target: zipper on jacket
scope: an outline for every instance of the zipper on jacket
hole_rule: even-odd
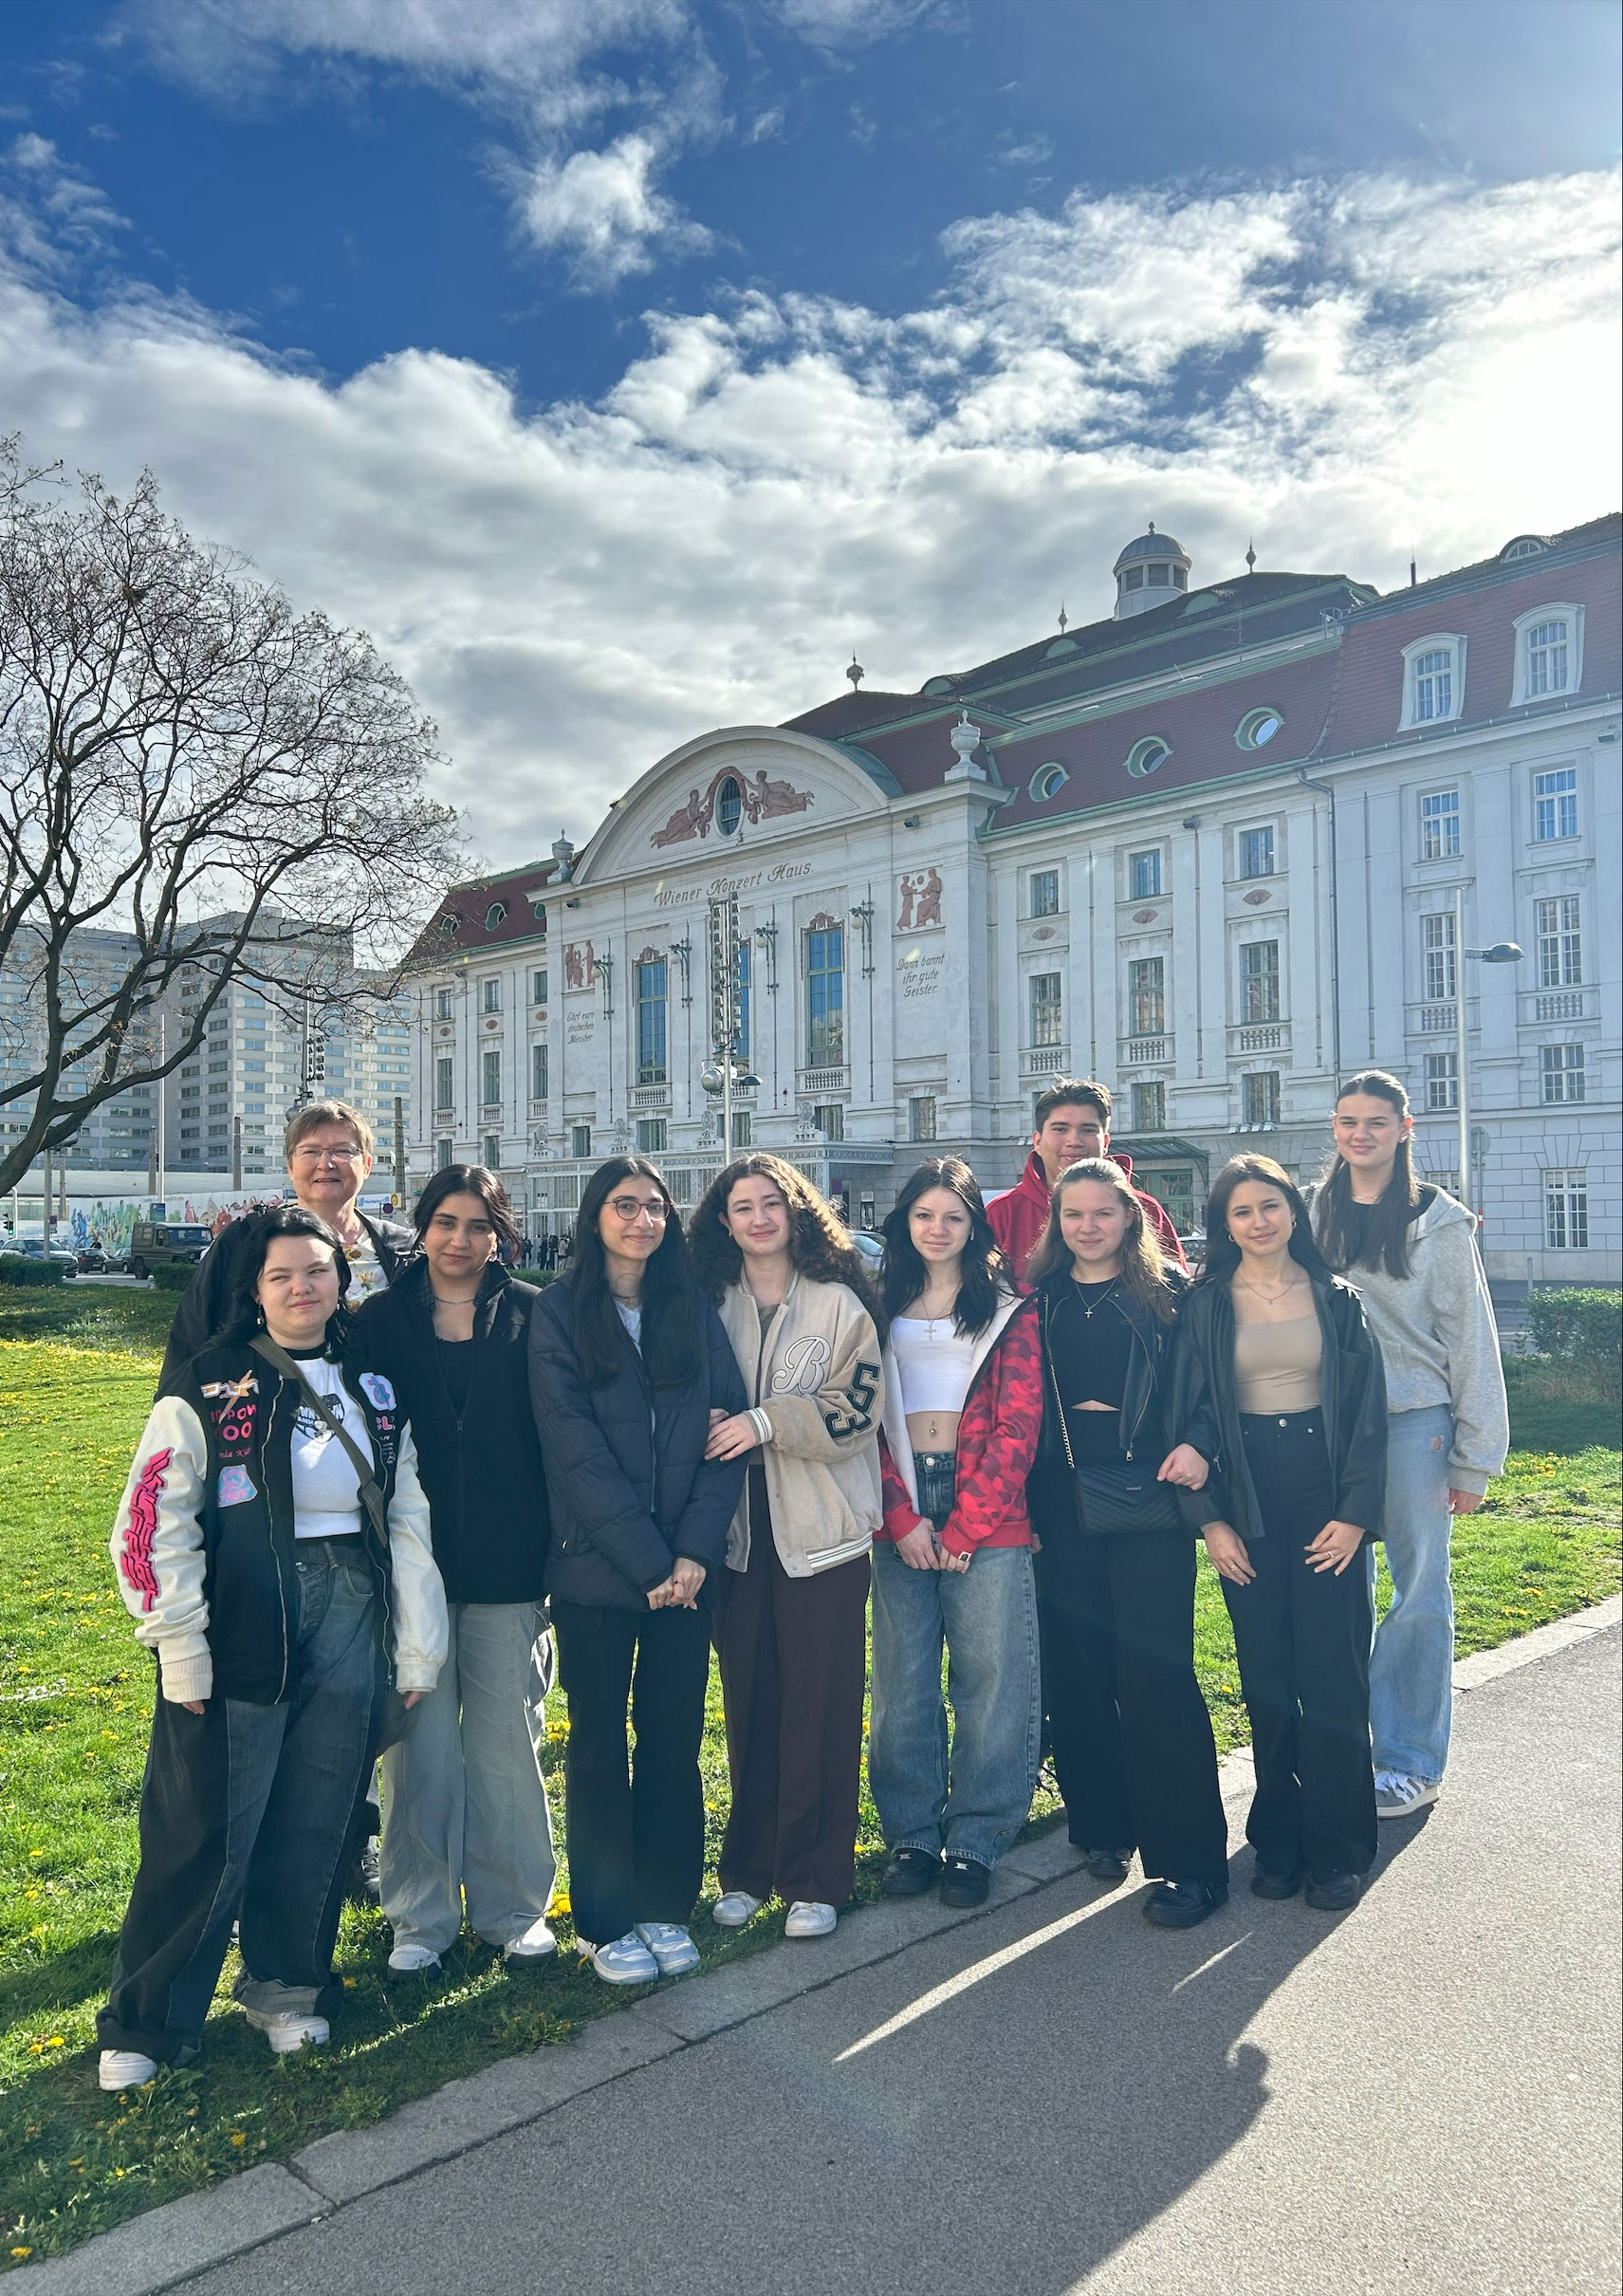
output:
[[[267,1428],[267,1440],[262,1449],[261,1472],[266,1481],[266,1517],[269,1532],[269,1542],[277,1574],[279,1601],[281,1608],[283,1644],[283,1667],[281,1680],[274,1703],[280,1703],[286,1690],[290,1669],[290,1633],[287,1612],[286,1585],[276,1534],[268,1472],[262,1462],[273,1431],[276,1414],[281,1404],[285,1385],[279,1373]]]

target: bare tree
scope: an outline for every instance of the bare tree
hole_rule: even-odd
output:
[[[0,1157],[0,1192],[11,1188],[42,1151],[60,1148],[102,1101],[171,1071],[201,1043],[210,1014],[234,979],[249,981],[284,1010],[391,991],[391,971],[461,859],[451,847],[455,815],[423,794],[435,731],[364,633],[337,629],[319,611],[299,615],[235,553],[194,540],[161,509],[150,472],[123,501],[92,475],[70,490],[57,472],[27,470],[14,438],[0,442],[0,965],[28,983],[24,1020],[0,1076],[0,1111],[20,1125]],[[159,1057],[153,1013],[184,966],[199,983]],[[88,928],[130,936],[118,965],[83,963]],[[307,927],[346,963],[314,968]],[[349,959],[376,972],[365,989],[348,972]]]

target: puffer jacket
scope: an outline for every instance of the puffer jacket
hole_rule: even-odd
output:
[[[1031,1545],[1024,1484],[1035,1456],[1042,1416],[1041,1343],[1034,1295],[1005,1292],[993,1316],[975,1342],[969,1384],[957,1433],[954,1507],[941,1534],[941,1546],[955,1555],[982,1548]],[[892,1342],[888,1338],[884,1353],[885,1403],[880,1453],[884,1517],[878,1536],[894,1541],[930,1523],[918,1510],[916,1482],[901,1382]]]
[[[221,1694],[251,1705],[276,1705],[287,1694],[300,1631],[290,1444],[302,1392],[242,1342],[213,1346],[187,1362],[176,1388],[156,1401],[135,1454],[110,1543],[120,1592],[137,1621],[137,1638],[158,1657],[164,1698],[182,1703]],[[387,1509],[388,1546],[382,1548],[362,1508],[361,1544],[378,1593],[383,1652],[397,1692],[433,1690],[448,1651],[445,1593],[431,1547],[429,1508],[416,1469],[415,1444],[388,1379],[345,1354],[340,1357],[343,1384],[361,1408]]]
[[[1342,1278],[1308,1270],[1321,1332],[1320,1403],[1333,1478],[1335,1519],[1362,1527],[1368,1542],[1376,1536],[1384,1501],[1387,1463],[1387,1396],[1381,1355],[1356,1290]],[[1208,1484],[1195,1497],[1204,1522],[1226,1520],[1245,1540],[1263,1535],[1261,1512],[1245,1456],[1234,1379],[1235,1318],[1228,1282],[1221,1277],[1203,1276],[1188,1292],[1176,1326],[1174,1348],[1200,1409],[1209,1409],[1218,1434]]]
[[[778,1558],[790,1578],[810,1576],[867,1553],[882,1519],[877,1435],[884,1397],[880,1342],[872,1317],[853,1291],[840,1283],[812,1281],[797,1273],[764,1332],[755,1301],[742,1283],[728,1287],[718,1309],[751,1396],[748,1413],[761,1437],[770,1526]],[[735,1572],[747,1570],[750,1547],[748,1480],[729,1533],[728,1564]]]
[[[644,1609],[646,1594],[668,1577],[679,1556],[702,1564],[709,1579],[725,1562],[729,1528],[745,1480],[746,1461],[705,1461],[711,1409],[734,1416],[748,1400],[731,1346],[713,1305],[700,1297],[694,1303],[702,1353],[698,1372],[682,1389],[655,1388],[630,1335],[620,1331],[624,1358],[614,1377],[593,1387],[583,1376],[576,1347],[572,1279],[567,1275],[543,1292],[530,1318],[529,1374],[531,1403],[540,1431],[553,1523],[547,1575],[547,1592],[561,1602],[589,1606]]]

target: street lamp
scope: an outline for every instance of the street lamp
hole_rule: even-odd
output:
[[[1468,1210],[1476,1211],[1470,1201],[1470,1132],[1468,1100],[1465,960],[1472,959],[1488,964],[1519,963],[1524,953],[1513,942],[1501,942],[1484,949],[1467,949],[1464,942],[1464,887],[1456,887],[1454,898],[1454,941],[1456,953],[1456,1052],[1461,1198]]]

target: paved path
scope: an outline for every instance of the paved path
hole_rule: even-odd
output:
[[[1138,1890],[1106,1894],[1072,1870],[972,1919],[640,2066],[636,2049],[673,2051],[684,1992],[676,1987],[610,2023],[632,2068],[527,2124],[359,2199],[185,2283],[198,2296],[1614,2296],[1620,2283],[1617,2216],[1617,1854],[1618,1635],[1614,1628],[1487,1680],[1458,1703],[1449,1792],[1433,1812],[1382,1830],[1383,1861],[1360,1908],[1339,1920],[1250,1898],[1248,1852],[1237,1850],[1230,1904],[1197,1932],[1170,1937],[1141,1921]]]

